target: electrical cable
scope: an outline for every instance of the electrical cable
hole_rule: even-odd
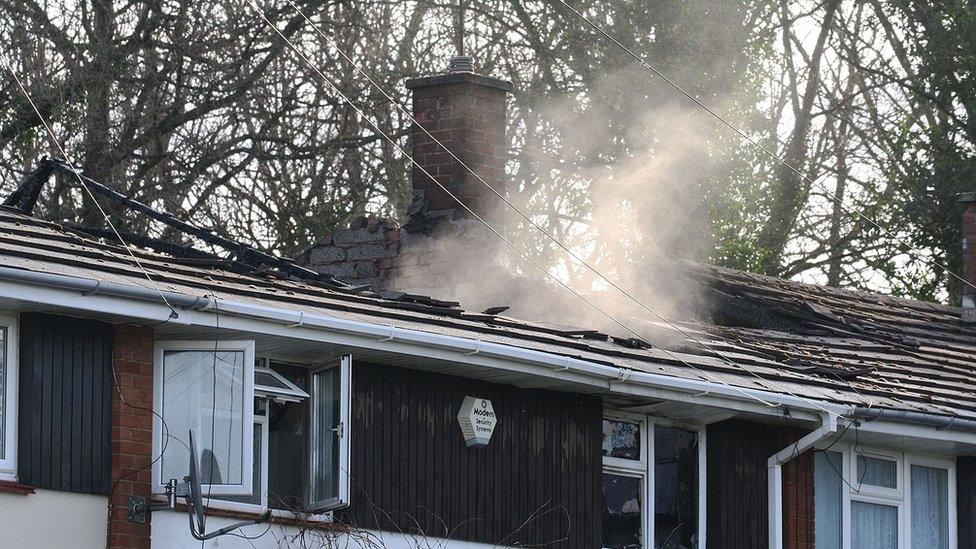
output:
[[[519,254],[534,267],[609,320],[642,341],[644,337],[625,325],[562,281],[529,256],[525,251],[503,235],[468,206],[446,187],[438,181],[422,166],[416,163],[410,155],[358,106],[353,102],[292,43],[268,18],[254,0],[249,0],[266,23],[286,44],[289,48],[301,57],[305,64],[325,81],[334,92],[338,95],[380,134],[426,176],[439,185],[444,192],[491,232]],[[747,392],[740,387],[734,386],[714,377],[710,373],[690,364],[666,348],[658,348],[677,362],[695,371],[705,379],[719,384],[739,393],[768,407],[774,408],[778,406]],[[837,412],[827,409],[808,399],[792,395],[827,413],[840,416]],[[770,382],[760,377],[761,381]],[[733,368],[738,366],[732,363]],[[791,394],[788,390],[783,392]]]
[[[77,180],[101,214],[135,264],[142,272],[162,301],[170,310],[171,318],[178,318],[179,314],[167,299],[149,273],[132,251],[94,195],[80,176],[47,121],[43,116],[20,79],[4,59],[0,58],[0,62],[14,79],[18,87],[28,101],[39,120],[44,127],[50,139],[58,149],[65,161],[74,173]]]
[[[492,193],[542,234],[552,241],[572,258],[592,272],[645,311],[704,348],[709,350],[732,367],[743,371],[765,383],[778,386],[779,390],[816,407],[829,414],[840,415],[788,390],[750,370],[739,365],[719,351],[675,324],[652,309],[615,283],[556,238],[486,181],[427,129],[378,84],[343,51],[334,40],[318,28],[292,0],[286,0],[295,12],[321,36],[331,42],[336,51],[362,75],[389,101],[441,148],[484,185]],[[527,261],[609,319],[639,339],[644,338],[588,301],[540,265],[481,218],[421,166],[397,143],[384,132],[339,90],[337,86],[327,77],[273,25],[255,1],[250,0],[262,17],[289,46],[294,51],[337,93],[408,159],[453,199],[493,233],[522,255]],[[813,379],[801,374],[796,374],[805,379]],[[682,360],[685,365],[699,371]]]
[[[731,122],[705,104],[670,78],[652,66],[641,57],[579,11],[564,0],[557,0],[585,23],[625,52],[646,69],[669,85],[747,142],[764,153],[798,177],[808,185],[818,187],[832,200],[840,206],[876,228],[889,238],[897,241],[896,236],[873,220],[857,210],[846,208],[842,199],[833,193],[823,184],[813,180],[780,156],[741,130]],[[913,258],[937,267],[970,288],[976,290],[976,285],[957,274],[941,263],[935,260],[927,260],[919,255]]]

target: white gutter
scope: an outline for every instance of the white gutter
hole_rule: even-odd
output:
[[[768,525],[769,549],[783,549],[783,493],[782,466],[787,462],[811,448],[838,430],[837,417],[830,414],[824,414],[822,425],[817,429],[768,458],[767,464],[768,476]]]
[[[814,400],[758,389],[733,387],[711,381],[680,378],[591,362],[551,353],[474,339],[433,333],[249,303],[219,300],[179,292],[163,291],[168,301],[181,309],[179,318],[170,320],[184,324],[214,327],[217,314],[256,319],[265,326],[249,326],[249,331],[272,331],[280,335],[335,342],[335,338],[316,334],[349,334],[342,343],[371,349],[412,353],[464,363],[483,364],[517,370],[518,365],[531,365],[537,372],[544,371],[549,377],[562,376],[578,379],[617,393],[669,399],[779,416],[784,408],[789,408],[794,418],[814,419],[825,412],[836,419],[836,415],[851,416],[858,410],[855,406]],[[0,266],[0,296],[24,301],[161,321],[168,319],[170,310],[162,305],[159,294],[155,289],[131,284],[115,283],[89,278]],[[404,344],[395,350],[391,343]]]

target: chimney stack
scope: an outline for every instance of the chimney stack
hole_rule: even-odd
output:
[[[413,114],[416,120],[462,161],[495,189],[504,194],[506,190],[505,166],[509,144],[506,134],[506,98],[513,88],[511,82],[475,74],[471,57],[458,56],[451,60],[449,72],[433,76],[408,80],[405,86],[413,92]],[[415,124],[412,130],[412,155],[416,163],[480,216],[491,216],[500,209],[499,202],[490,190]],[[414,165],[412,173],[414,199],[424,198],[428,212],[457,209],[457,216],[469,216],[448,194]]]
[[[976,285],[976,192],[959,194],[958,202],[965,207],[962,218],[962,253],[963,275],[966,281],[970,284]],[[964,283],[962,293],[963,319],[968,322],[976,322],[976,289]]]

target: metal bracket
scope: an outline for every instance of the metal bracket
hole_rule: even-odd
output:
[[[128,498],[128,510],[127,521],[135,523],[144,524],[148,521],[149,507],[148,500],[145,496],[130,495]]]

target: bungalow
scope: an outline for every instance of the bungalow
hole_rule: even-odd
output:
[[[639,548],[976,548],[976,331],[972,291],[963,308],[829,288],[686,262],[676,267],[697,283],[710,308],[699,320],[664,325],[634,313],[626,319],[647,338],[519,318],[500,307],[463,311],[453,297],[482,295],[485,307],[551,291],[513,278],[504,297],[477,292],[481,280],[509,276],[494,260],[497,243],[458,210],[458,203],[416,168],[413,176],[416,200],[403,224],[364,218],[326,237],[295,261],[276,258],[191,225],[78,176],[99,198],[226,250],[223,256],[127,233],[128,250],[103,228],[44,221],[31,214],[38,191],[54,173],[76,178],[69,165],[46,159],[0,207],[0,538],[7,547],[181,548],[196,545],[181,496],[170,509],[165,494],[189,473],[189,431],[194,431],[209,532],[271,512],[271,520],[230,531],[202,547],[532,546]],[[415,117],[488,181],[504,187],[505,103],[511,84],[464,70],[409,81]],[[472,208],[489,216],[500,208],[485,187],[415,127],[412,144],[415,161]],[[966,196],[966,278],[976,281],[976,196]],[[459,270],[457,242],[480,252]]]

